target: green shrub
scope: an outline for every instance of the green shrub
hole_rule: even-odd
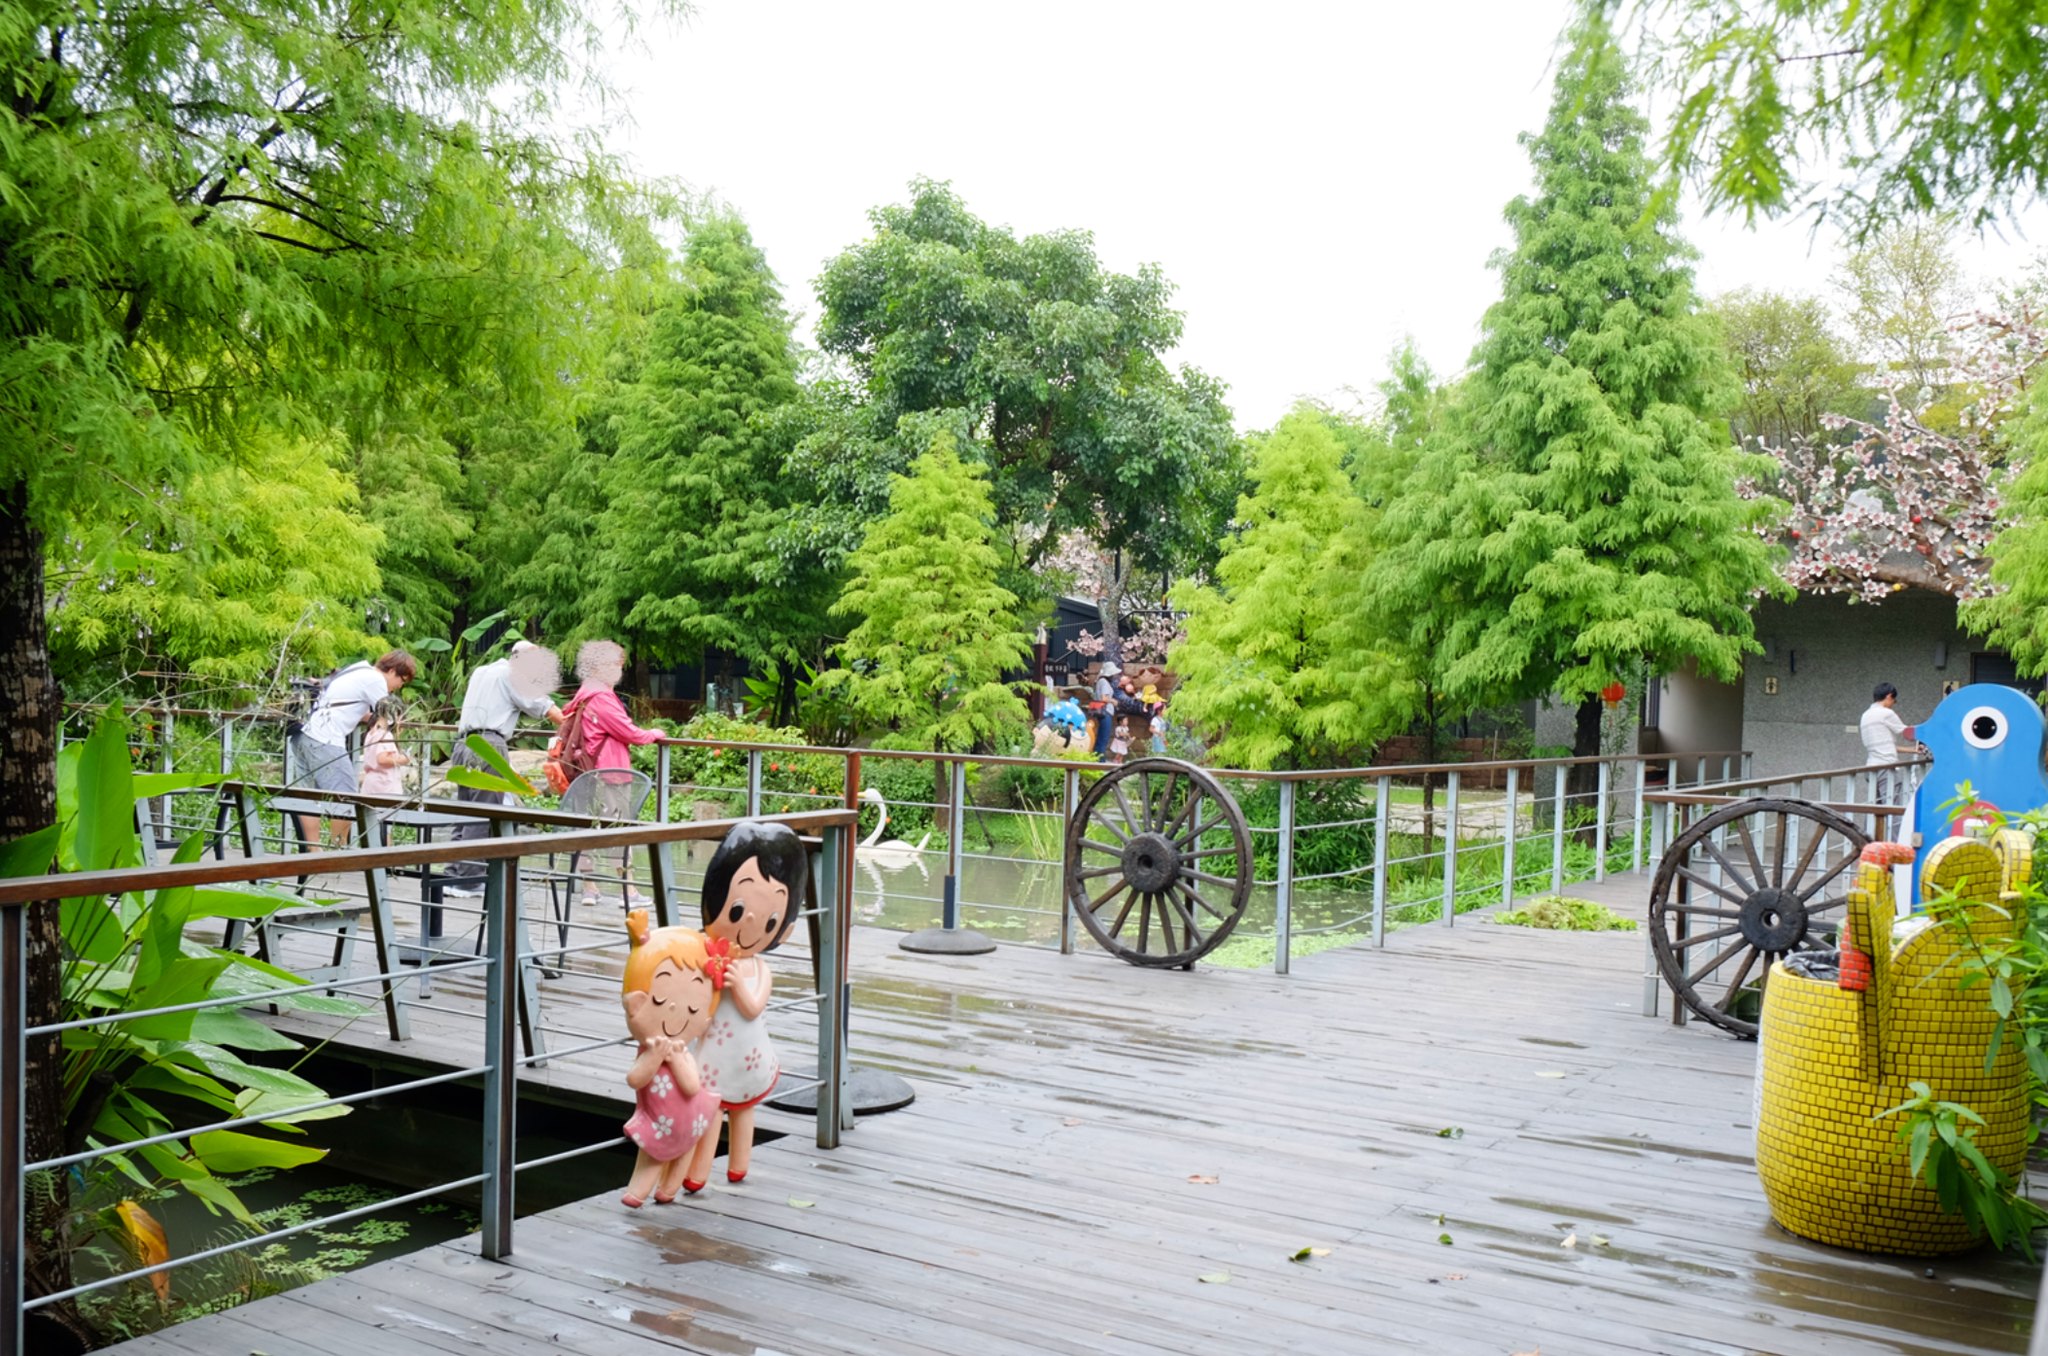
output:
[[[1583,931],[1631,931],[1637,929],[1637,923],[1596,902],[1574,897],[1551,895],[1533,899],[1521,910],[1495,914],[1494,921],[1504,924],[1554,930]]]

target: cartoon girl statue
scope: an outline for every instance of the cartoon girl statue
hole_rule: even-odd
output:
[[[765,1015],[772,979],[762,954],[779,944],[803,907],[808,860],[800,839],[787,825],[744,820],[734,826],[708,865],[702,895],[703,928],[713,950],[731,949],[721,1003],[696,1051],[706,1088],[716,1093],[728,1124],[728,1181],[738,1183],[747,1176],[754,1133],[755,1107],[771,1093],[779,1075],[779,1064],[767,1031]],[[715,1132],[699,1140],[684,1188],[692,1194],[702,1189],[708,1179],[717,1144]]]
[[[726,963],[697,931],[676,927],[651,930],[646,910],[634,910],[626,918],[632,945],[625,964],[622,991],[627,1026],[639,1044],[639,1052],[625,1079],[635,1092],[636,1109],[623,1132],[638,1148],[634,1172],[621,1201],[630,1208],[639,1208],[651,1192],[656,1203],[671,1203],[684,1182],[690,1151],[701,1143],[715,1145],[719,1104],[689,1047],[711,1027],[726,977]]]

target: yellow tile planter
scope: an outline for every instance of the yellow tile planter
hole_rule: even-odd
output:
[[[1909,1100],[1912,1080],[1928,1083],[1937,1099],[1965,1104],[1986,1118],[1975,1142],[1988,1161],[2015,1176],[2024,1164],[2028,1115],[2018,1043],[2007,1040],[1991,1069],[1984,1068],[1995,1021],[1983,984],[1966,991],[1957,986],[1965,925],[1977,939],[2011,938],[2017,926],[2015,883],[2029,878],[2030,848],[2026,836],[2006,829],[1990,845],[1962,838],[1946,840],[1927,858],[1921,881],[1924,898],[1945,887],[1974,904],[1954,924],[1928,927],[1893,949],[1889,944],[1894,911],[1890,864],[1913,859],[1911,850],[1896,844],[1871,843],[1853,869],[1844,939],[1845,975],[1856,971],[1850,946],[1870,956],[1868,986],[1859,991],[1795,974],[1774,963],[1765,989],[1760,1037],[1756,1161],[1772,1214],[1788,1231],[1819,1242],[1871,1252],[1929,1255],[1965,1250],[1979,1241],[1960,1218],[1942,1210],[1933,1192],[1911,1177],[1895,1119],[1875,1120],[1879,1113]]]

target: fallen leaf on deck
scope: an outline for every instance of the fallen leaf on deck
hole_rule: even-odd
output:
[[[1568,1234],[1561,1242],[1560,1247],[1567,1249],[1575,1249],[1577,1245],[1577,1237],[1575,1231]]]
[[[1220,1179],[1217,1175],[1192,1174],[1187,1179],[1190,1183],[1208,1185],[1218,1184]]]
[[[1082,1121],[1078,1118],[1073,1118],[1069,1117],[1062,1120],[1062,1127],[1073,1127],[1081,1125]]]
[[[1452,1126],[1441,1129],[1437,1132],[1437,1137],[1449,1139],[1461,1139],[1464,1133],[1461,1127]]]
[[[1317,1257],[1329,1256],[1330,1249],[1310,1246],[1303,1246],[1290,1255],[1290,1260],[1298,1262]]]
[[[1199,1282],[1209,1284],[1226,1284],[1230,1279],[1228,1271],[1201,1274],[1197,1278]]]
[[[809,1209],[814,1207],[814,1202],[807,1200],[792,1197],[788,1199],[788,1203],[791,1207],[799,1209]]]
[[[1443,1245],[1448,1246],[1452,1245],[1453,1241],[1452,1237],[1447,1232],[1439,1234],[1438,1242]]]
[[[1467,1273],[1449,1273],[1443,1278],[1452,1281],[1461,1281],[1467,1278]]]
[[[1595,1234],[1591,1236],[1591,1241],[1595,1246],[1604,1247],[1608,1246],[1610,1240],[1605,1236]]]

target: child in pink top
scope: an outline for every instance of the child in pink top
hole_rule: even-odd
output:
[[[359,789],[366,793],[396,796],[405,794],[403,769],[411,763],[411,758],[398,747],[397,736],[404,710],[404,704],[394,697],[388,697],[374,706],[374,722],[364,743]]]

